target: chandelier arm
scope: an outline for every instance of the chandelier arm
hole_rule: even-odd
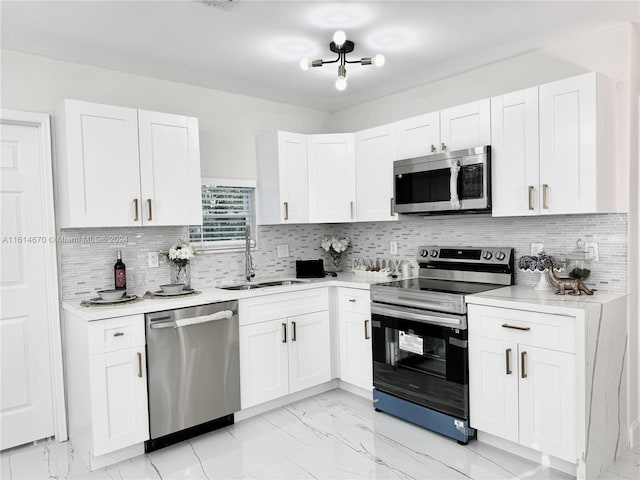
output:
[[[334,60],[322,60],[322,64],[326,64],[337,63],[339,60],[340,62],[340,55],[338,55],[338,57]]]
[[[345,62],[350,64],[354,64],[356,63],[365,65],[367,63],[362,63],[362,59],[356,60],[354,60],[350,61],[345,59]]]

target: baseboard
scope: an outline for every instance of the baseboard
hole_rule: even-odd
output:
[[[138,456],[144,454],[144,443],[141,443],[128,447],[96,457],[95,457],[88,451],[88,456],[82,455],[83,451],[78,449],[74,445],[74,450],[79,453],[82,460],[83,460],[90,471],[94,471],[101,468]]]
[[[630,424],[628,433],[629,443],[629,447],[634,451],[640,451],[640,418],[637,418]]]
[[[371,402],[373,402],[372,389],[366,389],[352,384],[344,381],[340,380],[338,386],[341,389],[359,396]]]

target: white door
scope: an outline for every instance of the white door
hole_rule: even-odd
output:
[[[360,313],[348,312],[341,313],[340,318],[340,379],[352,384],[368,390],[372,389],[373,381],[371,335],[371,319],[370,315]]]
[[[63,183],[58,186],[64,190],[62,197],[66,205],[60,205],[61,215],[61,227],[100,227],[141,225],[140,184],[137,113],[135,109],[70,100],[65,100],[63,104],[63,118],[57,117],[57,141],[59,145],[57,168],[66,170],[58,175]]]
[[[355,135],[356,173],[357,208],[357,221],[381,221],[396,220],[398,216],[394,213],[393,204],[394,189],[393,182],[393,163],[396,159],[397,153],[396,128],[394,123],[380,127],[358,132]]]
[[[245,408],[284,396],[289,393],[288,375],[288,348],[287,319],[282,319],[244,326],[240,327],[239,332],[241,393],[241,408]]]
[[[577,457],[576,445],[575,390],[575,355],[520,344],[519,349],[519,400],[520,426],[519,443],[526,446],[574,463]]]
[[[469,336],[469,372],[470,424],[473,428],[516,442],[518,441],[518,377],[517,344],[481,337]]]
[[[97,456],[146,441],[149,436],[145,346],[141,346],[92,356],[90,360],[92,424],[94,450],[92,455]]]
[[[289,389],[290,393],[298,391],[329,381],[331,377],[331,356],[330,333],[330,323],[328,311],[322,311],[289,318],[289,332],[290,336],[289,351]]]
[[[441,131],[441,147],[443,151],[451,151],[481,146],[490,145],[491,140],[490,107],[490,101],[488,98],[478,101],[454,107],[440,111]]]
[[[396,123],[397,133],[397,141],[398,159],[403,159],[422,156],[431,154],[441,152],[440,131],[440,112],[434,112],[403,120]]]
[[[334,222],[349,222],[356,219],[355,152],[353,134],[329,134],[325,135],[308,135],[309,200],[310,218],[311,223]]]
[[[496,97],[491,99],[491,134],[492,216],[517,216],[538,215],[540,194],[539,183],[538,97],[538,87],[528,89]]]
[[[202,225],[201,182],[198,120],[192,117],[138,110],[140,158],[141,192],[142,203],[141,210],[142,220],[145,225]]]
[[[558,214],[587,213],[595,211],[596,155],[596,74],[592,73],[539,86],[540,132],[540,182],[542,190],[541,214]]]
[[[278,132],[278,142],[279,170],[280,176],[279,180],[282,210],[282,222],[287,223],[307,223],[309,219],[309,201],[307,155],[307,144],[306,135],[286,132]]]
[[[1,176],[1,215],[0,334],[1,387],[0,402],[0,422],[2,426],[0,450],[54,435],[53,399],[52,390],[50,328],[52,339],[60,332],[50,326],[58,323],[58,301],[55,243],[55,230],[54,225],[48,116],[44,116],[42,126],[16,124],[11,120],[15,116],[2,111],[0,168]]]

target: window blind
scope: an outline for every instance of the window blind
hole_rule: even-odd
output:
[[[191,243],[199,244],[203,248],[225,248],[244,245],[245,239],[246,225],[250,226],[251,232],[255,232],[255,189],[250,187],[219,186],[211,185],[202,185],[202,198],[203,220],[202,225],[190,226],[189,232]],[[252,235],[253,240],[256,236]]]

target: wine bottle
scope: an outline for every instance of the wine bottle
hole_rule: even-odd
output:
[[[122,260],[122,255],[120,249],[117,252],[117,260],[114,266],[114,271],[115,289],[122,289],[126,290],[126,269],[125,265]]]

